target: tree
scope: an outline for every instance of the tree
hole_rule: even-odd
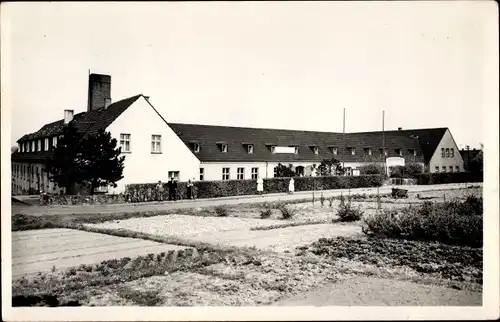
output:
[[[424,169],[422,165],[418,163],[409,163],[404,165],[404,174],[412,178],[416,178],[419,174],[423,173]]]
[[[468,163],[468,167],[467,171],[474,172],[482,172],[483,170],[483,145],[484,144],[480,143],[480,149],[475,156],[474,155]]]
[[[77,160],[77,150],[81,137],[73,126],[69,125],[63,128],[63,132],[58,141],[57,147],[52,147],[52,156],[48,158],[47,163],[48,176],[49,180],[61,187],[65,187],[67,194],[74,194],[74,183],[81,181],[81,170]]]
[[[345,170],[341,166],[339,161],[333,158],[331,159],[324,159],[317,168],[316,172],[318,176],[344,175]]]
[[[383,166],[375,164],[368,164],[360,167],[359,168],[360,174],[363,175],[380,175],[384,174],[385,171]]]
[[[91,195],[97,187],[110,185],[116,188],[116,182],[123,178],[124,161],[125,157],[120,157],[121,149],[116,147],[117,143],[116,139],[111,138],[110,133],[100,129],[96,135],[89,135],[84,138],[77,132],[75,128],[70,125],[64,128],[62,135],[58,141],[57,147],[52,149],[53,155],[47,161],[47,166],[50,180],[60,186],[65,187],[67,194],[74,194],[74,184],[77,183],[89,187]]]
[[[276,177],[292,177],[296,176],[295,170],[294,172],[292,169],[290,164],[287,168],[286,166],[280,163],[276,166],[275,171],[276,169]]]
[[[116,182],[123,178],[123,173],[125,156],[120,157],[121,151],[120,147],[117,148],[117,140],[111,137],[110,133],[100,129],[97,134],[86,137],[83,141],[77,157],[77,161],[81,168],[82,173],[80,182],[84,184],[90,188],[90,193],[93,194],[95,189],[102,186],[109,186],[116,187]]]

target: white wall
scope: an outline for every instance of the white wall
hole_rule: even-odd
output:
[[[456,172],[456,166],[459,166],[460,172],[464,172],[464,167],[463,160],[460,154],[459,149],[451,134],[451,132],[447,129],[436,150],[429,163],[431,174],[436,172],[435,166],[439,166],[439,172],[443,172],[442,170],[442,166],[446,166],[446,172],[450,172],[449,169],[449,165],[453,166],[453,172]],[[454,157],[441,157],[441,148],[454,148]]]
[[[41,170],[45,169],[45,165],[41,163],[28,163],[16,162],[12,162],[12,195],[22,194],[23,190],[28,191],[30,188],[38,190],[38,189],[42,190],[46,192],[53,193],[59,192],[59,188],[53,183],[49,181],[47,172]],[[23,177],[21,168],[24,164],[25,168],[25,174]],[[31,174],[31,170],[28,174],[28,168],[33,167],[33,174]],[[19,165],[19,170],[16,170],[16,165]],[[39,176],[36,175],[38,169]]]
[[[118,187],[113,189],[110,186],[109,193],[119,193],[124,191],[126,184],[135,183],[153,183],[160,180],[164,182],[168,181],[168,171],[179,171],[179,181],[186,181],[190,178],[198,178],[199,174],[199,161],[186,145],[185,145],[142,96],[115,120],[106,130],[111,132],[111,135],[116,138],[119,145],[120,133],[131,134],[130,144],[131,148],[131,153],[122,153],[125,157],[125,165],[123,174],[124,178],[117,183]],[[151,153],[151,136],[154,135],[161,135],[161,149],[162,153],[158,154]]]

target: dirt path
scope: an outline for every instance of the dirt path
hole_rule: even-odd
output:
[[[312,197],[312,191],[298,192],[292,195],[282,193],[259,196],[255,195],[249,196],[240,196],[208,199],[188,200],[180,200],[176,202],[157,202],[126,204],[94,205],[40,206],[12,205],[12,214],[21,213],[29,215],[65,214],[104,213],[131,212],[140,211],[156,211],[191,208],[198,207],[207,207],[221,205],[232,205],[246,203],[255,203],[280,200],[284,201],[301,199]],[[411,193],[440,190],[460,189],[466,186],[463,184],[444,184],[440,185],[410,186],[403,187]],[[348,192],[347,189],[324,190],[322,192],[325,198],[332,196],[339,196]],[[377,188],[357,188],[351,190],[351,194],[377,194]],[[392,186],[384,186],[379,189],[380,193],[385,194],[391,192]],[[316,190],[316,195],[318,198],[320,192]]]
[[[412,282],[370,277],[353,277],[348,279],[334,283],[331,283],[321,288],[308,293],[275,302],[273,305],[278,306],[389,306],[482,306],[482,293],[463,290],[457,290],[442,286],[417,284]]]
[[[34,273],[51,271],[53,267],[60,269],[72,267],[84,264],[96,264],[106,260],[142,256],[151,253],[167,252],[171,250],[180,250],[186,247],[163,244],[144,240],[118,237],[67,229],[46,229],[17,232],[12,232],[12,274],[14,278],[20,276]]]

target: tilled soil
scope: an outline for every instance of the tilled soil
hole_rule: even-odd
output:
[[[327,239],[323,238],[308,247],[302,247],[300,253],[310,253],[334,260],[340,258],[357,261],[378,266],[391,266],[408,267],[420,273],[437,275],[444,279],[469,282],[482,284],[482,249],[446,245],[438,243],[433,243],[402,240],[371,238],[360,239],[339,237]]]

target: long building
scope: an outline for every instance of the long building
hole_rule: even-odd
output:
[[[346,175],[358,175],[360,166],[372,163],[383,163],[390,157],[404,158],[405,162],[420,163],[426,172],[464,172],[463,159],[449,129],[441,128],[385,131],[354,133],[344,133],[272,129],[169,123],[150,102],[147,96],[140,94],[112,103],[111,98],[111,76],[92,73],[89,77],[88,111],[75,114],[73,110],[65,109],[62,119],[47,124],[35,132],[24,135],[18,141],[18,151],[12,154],[12,194],[25,194],[36,191],[58,192],[62,189],[49,181],[45,161],[52,155],[51,148],[56,147],[64,126],[71,124],[82,134],[94,134],[100,129],[105,129],[120,143],[125,160],[124,177],[115,188],[100,189],[100,192],[117,193],[124,192],[126,184],[165,181],[174,176],[179,181],[196,180],[229,180],[265,178],[275,177],[275,167],[280,163],[293,168],[297,175],[314,175],[315,169],[324,159],[336,158],[346,167]]]

